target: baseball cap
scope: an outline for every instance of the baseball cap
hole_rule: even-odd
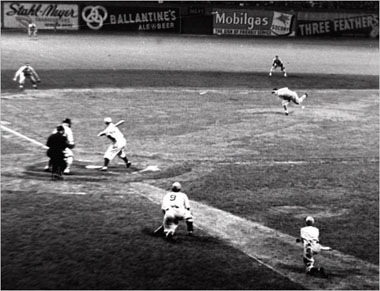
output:
[[[113,120],[109,117],[105,117],[107,118],[104,118],[104,122],[107,123],[111,123],[112,121]]]
[[[180,191],[181,189],[181,184],[178,182],[174,182],[172,185],[172,190]]]
[[[314,218],[311,216],[307,216],[305,220],[307,221],[305,222],[312,222],[310,223],[314,224]]]

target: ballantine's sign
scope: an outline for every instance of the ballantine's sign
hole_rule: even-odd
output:
[[[110,23],[113,24],[126,24],[135,23],[158,22],[165,22],[174,21],[178,18],[175,12],[176,11],[170,10],[166,11],[159,11],[139,13],[131,14],[133,13],[113,15],[115,14],[110,15]]]
[[[112,6],[108,6],[103,3],[103,6],[85,6],[82,10],[82,19],[85,23],[84,27],[94,30],[114,30],[137,31],[142,31],[179,32],[180,25],[179,20],[179,9],[175,8],[161,7],[132,7]]]
[[[38,29],[51,29],[78,30],[78,5],[64,4],[38,3],[28,2],[4,2],[4,28],[25,28],[30,23],[35,23]]]

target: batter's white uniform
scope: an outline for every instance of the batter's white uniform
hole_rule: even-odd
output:
[[[277,95],[281,100],[282,98],[282,105],[284,108],[287,115],[288,111],[287,108],[290,102],[292,102],[298,105],[300,105],[305,99],[308,95],[306,93],[304,94],[300,97],[298,95],[295,91],[290,90],[288,87],[283,87],[285,88],[277,89],[273,89],[272,94],[273,94]]]
[[[193,219],[192,215],[190,211],[190,205],[188,197],[185,193],[181,192],[169,192],[163,197],[161,209],[165,212],[163,220],[164,232],[166,236],[169,233],[174,234],[180,220],[192,221]]]
[[[109,123],[109,124],[105,130],[98,134],[98,136],[105,135],[111,140],[112,140],[112,144],[109,146],[104,155],[104,159],[105,158],[111,161],[112,160],[118,155],[122,158],[126,157],[125,149],[126,145],[126,140],[121,132],[118,127],[113,124],[114,123]]]

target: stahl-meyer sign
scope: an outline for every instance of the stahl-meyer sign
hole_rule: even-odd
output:
[[[231,9],[213,9],[213,33],[216,34],[249,35],[286,36],[295,36],[294,23],[295,15],[290,13],[286,13],[271,11],[240,10]]]
[[[83,28],[94,30],[112,30],[135,31],[143,31],[172,32],[179,32],[180,24],[179,9],[175,8],[159,7],[128,7],[116,6],[96,5],[94,6],[83,6],[81,16],[84,23]]]
[[[78,5],[64,4],[39,3],[27,2],[4,2],[4,6],[3,16],[4,14],[3,24],[5,28],[26,28],[29,23],[35,23],[38,29],[51,29],[78,30]]]

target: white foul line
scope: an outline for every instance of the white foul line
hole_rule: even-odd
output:
[[[1,129],[11,133],[28,141],[39,146],[44,147],[42,148],[47,149],[49,148],[45,145],[37,141],[22,134],[7,127],[3,125],[1,125]]]

